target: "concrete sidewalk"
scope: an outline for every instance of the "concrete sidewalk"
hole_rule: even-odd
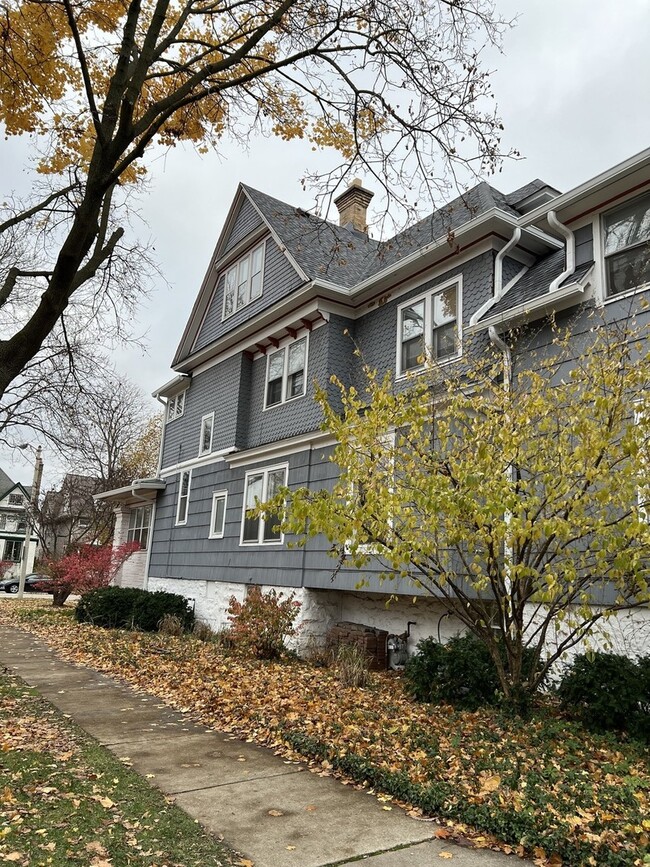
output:
[[[187,717],[166,707],[155,697],[137,691],[87,667],[61,661],[41,640],[21,630],[0,626],[0,660],[121,759],[128,759],[136,771],[152,776],[151,783],[175,798],[176,803],[213,833],[220,835],[259,867],[320,867],[349,864],[363,858],[372,867],[421,867],[437,864],[451,855],[457,867],[512,867],[523,862],[513,856],[462,847],[432,837],[435,825],[409,818],[397,806],[386,812],[375,797],[336,781],[309,773],[303,765],[283,761],[268,750],[189,722]]]

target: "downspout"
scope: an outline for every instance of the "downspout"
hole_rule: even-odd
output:
[[[547,214],[547,221],[550,227],[562,235],[566,242],[566,266],[564,271],[557,277],[552,282],[549,287],[549,292],[551,293],[557,290],[563,282],[575,272],[575,237],[573,232],[565,225],[558,220],[555,211],[549,211]]]
[[[499,299],[503,292],[503,263],[505,258],[508,254],[518,243],[521,237],[522,231],[520,227],[516,227],[511,238],[497,254],[494,263],[494,298]]]
[[[148,547],[145,564],[144,583],[143,589],[148,590],[149,584],[149,572],[153,543],[153,532],[155,524],[157,501],[157,494],[152,504],[151,522]],[[166,429],[167,413],[167,403],[161,399],[156,393],[155,398],[163,407],[163,419],[158,461],[157,474],[159,475],[162,468],[164,441]]]
[[[509,528],[511,523],[512,513],[508,509],[504,513],[504,522],[506,529],[504,544],[504,580],[506,591],[506,598],[505,602],[508,616],[511,622],[511,628],[514,633],[514,624],[512,620],[511,595],[512,586],[510,576],[510,568],[513,556],[513,548],[510,538]],[[512,354],[509,346],[498,333],[495,326],[489,326],[488,332],[491,343],[503,354],[504,380],[503,385],[505,393],[510,393],[512,383]],[[514,477],[514,468],[510,465],[505,470],[506,478],[511,482]]]

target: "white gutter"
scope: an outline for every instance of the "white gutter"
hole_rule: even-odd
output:
[[[549,293],[556,292],[565,279],[571,276],[575,271],[575,238],[574,233],[558,220],[555,210],[550,210],[547,215],[547,221],[551,227],[563,236],[566,241],[566,268],[561,274],[552,281],[549,287]]]
[[[581,198],[624,177],[641,168],[646,164],[650,163],[650,147],[622,162],[567,192],[555,198],[545,205],[541,206],[525,215],[519,223],[524,227],[539,221],[548,213],[549,208],[555,211],[559,211]]]

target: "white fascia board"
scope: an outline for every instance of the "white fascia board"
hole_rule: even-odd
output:
[[[267,444],[258,447],[239,451],[224,458],[230,467],[236,468],[262,462],[267,462],[282,458],[292,454],[304,451],[327,447],[335,445],[337,441],[328,433],[320,431]]]
[[[597,191],[599,188],[607,186],[633,172],[650,165],[650,147],[640,152],[583,183],[523,216],[520,222],[521,227],[526,227],[544,218],[550,210],[558,212],[575,201]]]
[[[168,397],[175,396],[188,388],[190,384],[190,377],[186,374],[179,374],[160,387],[152,393],[152,397],[156,398],[161,397]]]
[[[275,230],[272,224],[267,219],[248,193],[246,189],[242,187],[242,191],[246,196],[248,200],[260,217],[263,223],[268,229],[278,247],[288,260],[293,267],[304,281],[308,281],[309,277],[304,271],[295,259],[289,252]]]
[[[468,326],[465,330],[466,334],[475,334],[492,326],[499,327],[510,327],[518,320],[525,317],[529,314],[546,309],[553,310],[557,309],[557,301],[577,301],[584,296],[584,292],[589,285],[589,280],[582,282],[572,282],[551,293],[547,292],[527,302],[522,303],[499,314],[485,319],[473,326]]]
[[[237,451],[236,447],[232,446],[213,453],[181,462],[165,467],[160,470],[160,475],[163,479],[168,476],[176,474],[184,470],[189,470],[218,463],[222,463],[227,455]]]

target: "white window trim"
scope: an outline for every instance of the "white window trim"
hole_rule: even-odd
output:
[[[280,538],[275,540],[264,540],[264,531],[265,519],[259,518],[257,541],[244,541],[243,537],[246,514],[246,495],[249,477],[263,474],[263,481],[262,498],[259,502],[265,502],[267,495],[268,477],[271,472],[284,469],[286,486],[288,483],[289,466],[287,462],[275,465],[269,466],[248,471],[245,474],[243,494],[242,515],[240,533],[240,546],[247,547],[255,546],[262,547],[284,544],[284,534],[280,532]]]
[[[214,411],[203,416],[202,415],[200,430],[198,458],[212,453],[213,440],[214,434],[214,418],[215,414]],[[209,447],[206,449],[203,448],[203,440],[204,426],[207,421],[210,421],[210,438]]]
[[[140,506],[136,506],[130,510],[129,521],[130,526],[131,518],[131,514],[136,513],[140,509],[142,510],[143,518],[148,510],[149,519],[147,524],[138,524],[132,528],[129,526],[127,528],[126,542],[133,542],[137,541],[140,545],[142,550],[147,550],[151,534],[152,524],[152,505],[144,505]],[[145,528],[147,531],[147,544],[143,546],[141,540],[142,532]],[[132,533],[135,534],[137,532],[139,538],[128,538]]]
[[[392,449],[394,454],[397,435],[395,429],[388,431],[378,437],[382,446]],[[382,546],[375,543],[365,543],[358,546],[359,553],[377,556],[381,556],[383,551]],[[358,496],[357,483],[351,482],[349,486],[349,495],[350,500]],[[393,483],[388,489],[389,493],[393,492],[395,468],[394,455],[390,460],[391,467],[392,471]],[[351,553],[352,543],[350,539],[345,541],[344,550],[347,554]],[[389,526],[394,530],[394,516],[389,521]]]
[[[606,217],[638,198],[650,197],[648,192],[640,195],[633,196],[611,209],[600,213],[596,224],[597,228],[598,260],[598,270],[600,278],[600,301],[603,306],[611,303],[629,298],[650,288],[650,280],[625,292],[614,294],[609,294],[609,280],[605,249]]]
[[[307,393],[308,372],[308,368],[310,344],[310,336],[308,331],[304,333],[288,340],[289,341],[281,341],[278,347],[267,353],[266,358],[266,365],[264,383],[264,392],[263,411],[271,410],[305,397]],[[305,360],[303,376],[303,390],[302,394],[291,397],[286,396],[288,377],[288,363],[289,351],[288,347],[301,340],[305,340]],[[270,358],[278,352],[284,352],[284,362],[282,384],[282,399],[277,403],[267,405]]]
[[[263,296],[264,286],[264,277],[266,253],[266,238],[261,243],[256,244],[230,264],[223,272],[224,281],[223,286],[222,321],[232,318],[235,314]],[[236,306],[236,289],[233,309],[231,313],[226,314],[226,288],[227,276],[230,271],[238,268],[239,264],[246,258],[250,259],[249,264],[248,288],[249,300],[239,307]],[[252,299],[250,297],[251,267],[253,254],[260,248],[262,252],[261,267],[261,291],[259,295]]]
[[[431,323],[431,299],[436,295],[455,285],[457,286],[457,310],[456,315],[457,353],[443,360],[435,362],[436,366],[442,367],[457,361],[462,357],[463,351],[462,323],[463,319],[463,285],[462,274],[452,278],[408,299],[397,306],[396,337],[396,360],[395,364],[396,380],[403,380],[410,376],[421,374],[428,369],[427,362],[418,368],[407,371],[402,371],[401,366],[402,345],[401,334],[401,311],[423,300],[425,304],[425,350],[430,350],[430,346],[426,341],[430,337]]]
[[[227,505],[228,494],[227,490],[223,490],[213,492],[210,522],[209,537],[211,539],[223,539],[225,535],[225,524]],[[220,532],[214,532],[214,523],[216,512],[216,505],[219,500],[223,500],[224,505],[223,512],[223,525]]]
[[[167,403],[165,423],[173,421],[178,418],[182,417],[184,413],[185,403],[185,397],[186,391],[185,389],[172,397],[168,398]]]
[[[182,470],[179,475],[179,484],[177,500],[176,517],[175,525],[180,526],[186,525],[189,511],[189,507],[192,476],[192,469],[187,470]],[[180,521],[182,483],[184,474],[188,474],[188,488],[186,497],[185,518]]]

